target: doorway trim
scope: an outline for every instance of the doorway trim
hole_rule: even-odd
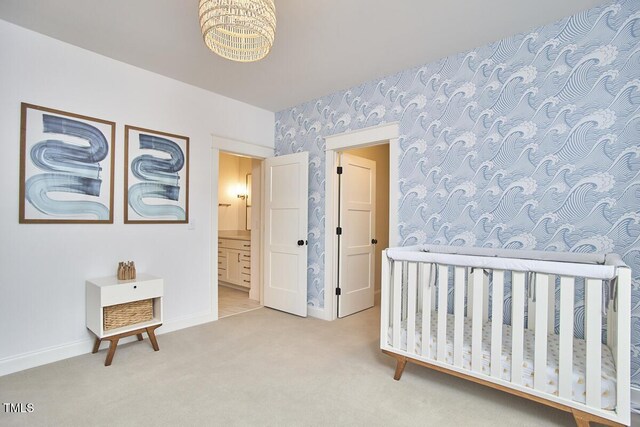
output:
[[[211,196],[211,213],[210,217],[211,237],[211,276],[210,280],[211,290],[211,299],[213,318],[214,321],[219,319],[218,306],[218,207],[219,200],[218,189],[219,167],[219,156],[221,151],[227,153],[250,157],[262,160],[266,158],[274,156],[275,148],[263,146],[251,143],[235,140],[217,135],[211,134],[212,139],[211,152],[211,177],[210,182],[212,183]],[[262,274],[259,274],[260,302],[262,305]],[[262,227],[257,231],[261,240],[264,234],[263,227]],[[260,256],[259,264],[261,272],[263,262]]]
[[[399,122],[392,122],[376,126],[326,137],[325,151],[326,155],[325,180],[325,265],[324,308],[319,310],[309,306],[309,315],[326,320],[337,320],[337,298],[335,291],[337,284],[337,239],[334,231],[337,226],[337,211],[338,181],[336,177],[336,169],[338,162],[338,153],[349,148],[358,148],[389,143],[389,246],[399,246],[398,218],[397,203],[399,196],[399,172],[398,163],[400,151],[399,142]]]

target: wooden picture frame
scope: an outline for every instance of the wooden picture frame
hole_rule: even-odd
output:
[[[68,112],[27,103],[21,103],[19,218],[20,224],[49,223],[70,223],[113,224],[113,214],[115,151],[115,122]]]
[[[124,224],[177,224],[188,223],[189,203],[189,137],[134,126],[126,125],[125,130],[124,214]]]

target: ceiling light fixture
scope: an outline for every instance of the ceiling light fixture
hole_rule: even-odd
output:
[[[275,38],[276,20],[274,0],[199,0],[199,16],[201,29],[205,43],[210,50],[227,59],[240,62],[252,62],[262,59],[270,52]]]

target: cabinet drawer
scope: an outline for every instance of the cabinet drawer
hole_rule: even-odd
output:
[[[245,250],[250,250],[251,246],[251,242],[248,240],[242,240],[222,239],[218,239],[218,243],[220,247],[227,248]]]
[[[218,260],[218,268],[221,269],[225,269],[225,271],[228,267],[228,259],[225,257],[219,257]]]
[[[251,286],[251,278],[249,274],[244,274],[244,272],[241,276],[240,284],[241,286],[250,288]]]
[[[108,306],[128,302],[159,297],[163,295],[163,285],[162,280],[151,280],[153,281],[140,282],[124,283],[110,286],[102,287],[101,292],[101,306]]]
[[[247,274],[249,274],[251,269],[251,265],[250,261],[242,260],[241,263],[241,272]]]
[[[241,261],[245,261],[250,263],[251,257],[251,256],[250,252],[246,251],[242,251],[240,254],[240,259]]]
[[[223,269],[219,268],[218,271],[218,278],[222,278],[226,277],[226,269]]]

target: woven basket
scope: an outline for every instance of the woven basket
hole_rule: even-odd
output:
[[[106,331],[135,324],[152,320],[153,316],[153,299],[147,299],[133,302],[104,307],[103,310],[103,318],[104,330]]]

